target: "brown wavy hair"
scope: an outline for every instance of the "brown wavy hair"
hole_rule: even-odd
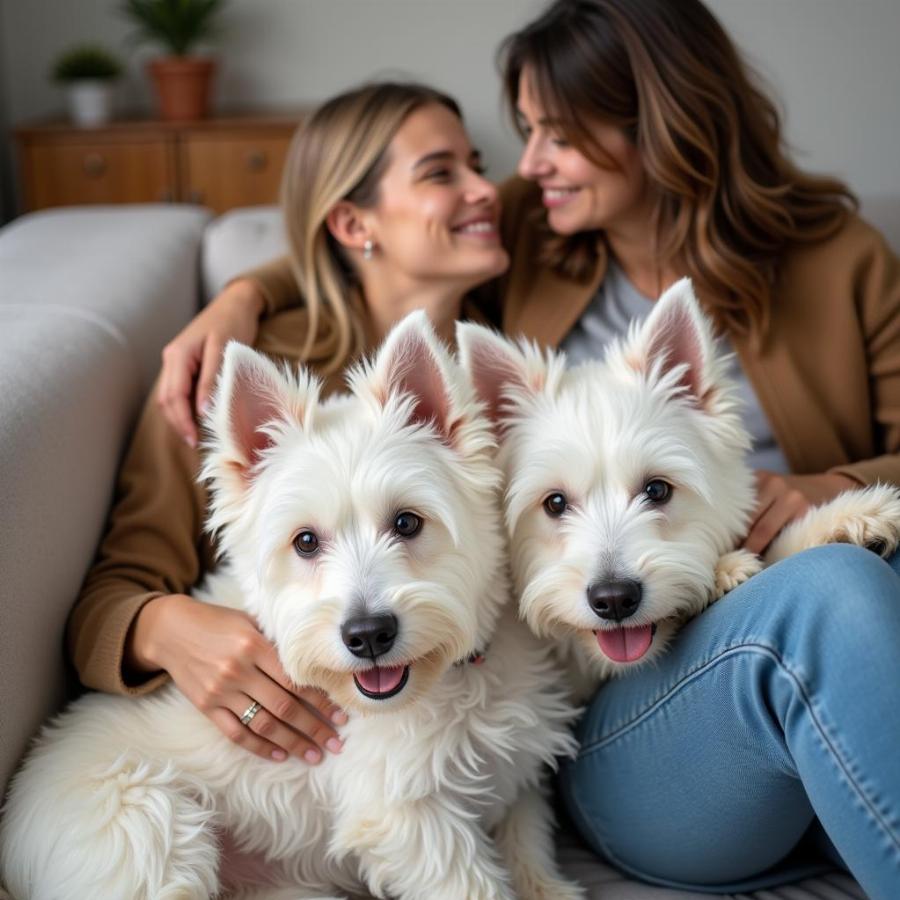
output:
[[[389,143],[411,113],[430,104],[442,105],[462,119],[459,105],[448,95],[415,82],[371,82],[339,95],[324,103],[296,130],[282,176],[281,205],[293,274],[307,311],[307,328],[300,358],[320,362],[322,371],[327,374],[341,370],[363,347],[362,323],[364,301],[356,272],[348,254],[332,236],[327,225],[328,215],[338,202],[346,200],[366,209],[378,203],[380,181],[389,163]]]
[[[779,112],[718,21],[700,0],[556,0],[531,24],[504,40],[498,55],[507,100],[515,121],[520,79],[526,66],[543,109],[560,121],[561,135],[600,167],[611,165],[592,137],[591,122],[602,121],[619,126],[640,151],[654,203],[653,225],[659,263],[677,265],[693,278],[708,310],[722,328],[761,335],[766,329],[779,260],[790,243],[819,241],[835,233],[858,203],[845,184],[836,179],[803,173],[789,159],[783,146]],[[554,236],[547,225],[543,261],[568,278],[587,278],[604,246],[599,233]]]

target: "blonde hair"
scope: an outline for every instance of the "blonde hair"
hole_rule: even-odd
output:
[[[641,152],[654,196],[657,251],[661,262],[681,261],[699,288],[708,311],[725,327],[757,336],[766,332],[779,263],[790,244],[821,241],[840,228],[856,200],[840,180],[803,173],[790,160],[783,147],[779,114],[713,14],[698,0],[556,0],[537,19],[505,41],[500,52],[507,101],[515,113],[522,70],[528,66],[543,106],[561,119],[563,136],[600,166],[605,164],[588,127],[593,119],[618,125]],[[546,228],[543,261],[571,279],[585,278],[594,269],[598,255],[598,234],[554,235]]]
[[[326,375],[339,370],[363,348],[362,318],[364,310],[359,280],[349,258],[327,227],[328,214],[343,199],[365,208],[377,204],[379,183],[389,162],[387,150],[394,136],[411,112],[430,104],[441,104],[462,118],[458,104],[451,98],[431,88],[412,83],[379,82],[367,84],[329,100],[297,129],[286,161],[281,188],[281,203],[294,277],[308,313],[308,326],[300,358],[317,361]]]

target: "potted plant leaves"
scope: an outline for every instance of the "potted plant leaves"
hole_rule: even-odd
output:
[[[135,38],[140,41],[162,45],[168,54],[151,60],[147,67],[156,91],[160,116],[167,120],[188,120],[202,118],[207,114],[212,81],[215,70],[215,59],[192,52],[197,45],[215,34],[215,20],[226,0],[124,0],[121,9],[137,26]]]
[[[52,70],[53,79],[65,86],[70,117],[76,125],[88,127],[101,125],[109,121],[112,111],[112,99],[114,82],[122,72],[122,66],[119,60],[100,45],[80,45],[67,50],[59,56]]]

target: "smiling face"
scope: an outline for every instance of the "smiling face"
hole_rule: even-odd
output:
[[[520,176],[540,184],[549,226],[558,234],[571,235],[582,231],[601,230],[613,231],[649,222],[645,171],[637,148],[619,127],[598,121],[591,124],[590,130],[596,145],[596,155],[605,161],[600,166],[566,140],[562,126],[551,110],[543,109],[530,72],[526,65],[520,78],[518,96],[518,117],[526,142],[518,166]]]
[[[611,347],[603,363],[591,362],[566,370],[564,357],[518,349],[479,326],[461,325],[457,335],[463,362],[497,424],[501,442],[500,463],[506,476],[506,518],[511,540],[512,570],[523,617],[536,634],[577,644],[594,673],[603,677],[658,655],[681,623],[707,606],[714,587],[716,562],[745,532],[754,497],[752,473],[743,460],[748,443],[719,354],[687,281],[668,290],[637,334],[625,343]]]
[[[375,206],[360,213],[378,249],[378,261],[383,270],[392,269],[398,280],[418,282],[429,287],[441,281],[465,290],[505,271],[509,258],[500,243],[498,226],[500,209],[496,187],[482,175],[480,154],[472,147],[461,120],[449,109],[439,104],[429,104],[412,112],[397,131],[388,148],[388,165],[378,185],[378,200]]]
[[[352,401],[321,409],[314,427],[279,448],[277,460],[258,477],[258,564],[265,571],[258,593],[257,614],[265,632],[276,642],[286,670],[295,682],[316,685],[350,708],[379,708],[406,703],[423,694],[454,661],[464,658],[476,647],[479,621],[467,595],[482,595],[488,568],[479,566],[473,539],[482,525],[471,527],[466,508],[472,498],[457,484],[454,455],[425,426],[396,426],[399,418],[390,411],[375,420],[362,405]],[[466,572],[460,571],[467,560],[474,560]]]
[[[502,568],[505,560],[489,425],[476,419],[477,406],[455,363],[435,339],[423,312],[409,317],[393,331],[374,362],[350,375],[351,394],[319,402],[315,383],[302,373],[294,380],[254,351],[233,344],[229,347],[211,423],[216,442],[204,470],[213,487],[212,520],[243,593],[245,605],[278,650],[284,669],[295,683],[319,687],[347,709],[381,712],[402,707],[424,696],[454,663],[465,659],[487,641],[506,594]]]
[[[512,428],[505,450],[504,467],[508,473],[507,506],[515,580],[523,617],[539,635],[575,638],[603,675],[651,658],[662,651],[679,625],[707,605],[716,560],[727,550],[741,519],[726,504],[715,506],[741,485],[741,475],[732,486],[706,427],[706,416],[664,388],[650,389],[635,375],[623,377],[599,364],[585,364],[561,376],[554,393],[539,396],[520,410],[523,420]]]

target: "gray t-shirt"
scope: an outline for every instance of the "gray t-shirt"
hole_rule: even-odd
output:
[[[626,333],[631,321],[644,319],[653,307],[653,301],[643,296],[627,278],[620,266],[611,261],[605,277],[595,297],[559,347],[566,352],[570,364],[601,357],[608,342]],[[750,467],[782,473],[790,472],[786,459],[776,442],[770,426],[753,388],[742,369],[738,358],[726,337],[720,335],[718,342],[720,352],[731,354],[728,373],[737,386],[742,406],[744,423],[752,438],[752,448],[748,457]]]

